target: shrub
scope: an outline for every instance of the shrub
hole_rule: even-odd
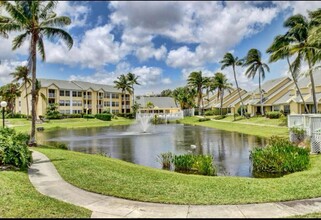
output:
[[[291,128],[290,129],[290,141],[294,143],[299,143],[303,141],[304,141],[305,137],[305,130],[302,128],[297,127],[293,127]]]
[[[84,116],[81,114],[62,114],[62,117],[65,118],[81,118]]]
[[[49,119],[62,119],[62,115],[58,110],[58,104],[56,103],[54,104],[50,104],[46,109],[46,118]]]
[[[209,118],[199,118],[198,121],[200,122],[209,121],[211,119]]]
[[[225,118],[227,116],[225,115],[217,115],[219,116],[215,116],[214,119],[216,120],[220,120]]]
[[[213,157],[209,155],[199,155],[186,154],[182,155],[174,156],[172,161],[175,167],[175,171],[181,172],[198,174],[205,175],[209,175],[211,176],[216,175],[216,169],[214,168],[213,161]]]
[[[161,153],[161,154],[157,156],[157,161],[161,164],[163,169],[171,169],[172,160],[173,158],[173,154],[171,152],[167,152],[165,153]]]
[[[281,174],[291,173],[304,170],[308,168],[309,164],[309,149],[301,148],[293,144],[286,139],[275,136],[272,136],[269,140],[269,144],[264,148],[255,148],[250,152],[250,157],[252,161],[253,168],[253,172],[264,173],[283,173]]]
[[[112,115],[108,113],[103,113],[101,114],[96,114],[95,117],[96,118],[100,120],[107,121],[111,121]]]
[[[28,148],[27,143],[29,136],[30,135],[21,133],[16,133],[14,129],[7,128],[3,128],[1,129],[0,130],[0,164],[7,165],[12,165],[17,167],[21,169],[25,169],[31,164],[32,160],[31,152]]]
[[[267,112],[265,116],[267,118],[273,119],[277,119],[281,117],[282,115],[283,114],[278,111],[270,111],[272,112]]]
[[[26,115],[18,113],[10,113],[5,116],[7,118],[26,118]]]
[[[83,118],[90,119],[94,119],[95,117],[95,115],[91,114],[85,114],[84,113]]]
[[[243,116],[246,112],[247,114],[247,107],[243,105]],[[241,114],[241,106],[237,109],[237,112],[240,116]]]

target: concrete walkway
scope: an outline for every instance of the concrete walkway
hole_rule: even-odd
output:
[[[86,208],[92,211],[92,218],[182,218],[276,218],[304,214],[315,212],[321,212],[321,198],[284,202],[239,205],[175,205],[139,202],[107,196],[89,192],[78,188],[64,181],[58,173],[54,166],[45,155],[34,150],[32,154],[34,162],[28,171],[30,181],[39,192],[47,196],[51,197]]]

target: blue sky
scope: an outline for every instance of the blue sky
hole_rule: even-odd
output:
[[[226,74],[231,83],[235,82],[230,68],[221,70],[219,62],[227,51],[242,59],[250,48],[257,48],[262,52],[263,60],[268,63],[268,55],[264,52],[272,42],[274,37],[279,34],[284,34],[283,21],[289,16],[299,13],[307,16],[307,10],[312,10],[321,7],[321,2],[317,1],[234,1],[200,1],[196,2],[188,1],[155,1],[145,2],[123,1],[117,2],[97,1],[60,1],[57,6],[56,11],[58,15],[66,15],[71,18],[72,24],[66,28],[75,41],[73,47],[69,52],[62,42],[45,41],[46,62],[38,61],[37,72],[37,77],[70,80],[78,80],[113,85],[113,81],[120,75],[131,72],[136,74],[141,85],[135,87],[135,94],[144,94],[159,93],[165,89],[173,89],[177,87],[186,85],[186,79],[191,71],[202,71],[205,76],[213,76],[215,72],[220,71]],[[0,85],[6,84],[12,80],[9,73],[14,71],[16,66],[26,64],[28,49],[28,41],[17,51],[11,51],[12,40],[18,33],[12,33],[9,39],[0,38]],[[287,75],[287,64],[281,61],[269,64],[271,71],[266,74],[266,80]],[[239,86],[249,91],[254,90],[258,84],[257,79],[248,79],[244,74],[245,68],[237,68]]]

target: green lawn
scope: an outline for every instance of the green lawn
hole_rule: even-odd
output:
[[[69,119],[51,120],[49,122],[45,122],[40,124],[36,124],[36,127],[44,127],[45,131],[47,130],[63,128],[72,128],[93,127],[111,126],[116,125],[124,125],[131,124],[135,121],[134,120],[126,119],[127,118],[118,117],[117,119],[113,119],[110,121],[104,121],[96,119],[73,118]],[[22,119],[6,119],[9,123],[8,122],[8,126],[15,129],[20,132],[30,132],[31,128],[31,122],[30,120]]]
[[[271,202],[292,200],[317,197],[321,196],[321,155],[311,155],[311,168],[308,170],[287,175],[280,178],[269,178],[263,179],[255,178],[237,177],[219,176],[213,177],[197,175],[190,175],[146,167],[99,155],[91,155],[77,152],[54,149],[39,148],[35,148],[49,157],[54,164],[58,171],[65,180],[76,186],[90,191],[113,196],[135,200],[154,202],[180,204],[238,204]]]
[[[91,214],[90,210],[69,204],[43,195],[36,191],[30,182],[28,176],[27,172],[13,171],[0,171],[0,218],[90,218]]]
[[[239,132],[247,134],[252,135],[263,137],[270,137],[273,135],[284,137],[288,137],[288,128],[285,126],[275,126],[281,122],[277,119],[266,119],[262,117],[258,118],[254,118],[249,120],[247,119],[243,119],[239,121],[232,121],[234,117],[230,116],[221,120],[214,120],[199,122],[199,117],[186,117],[180,120],[181,123],[190,124],[215,128],[223,130]],[[250,123],[252,124],[245,124]]]

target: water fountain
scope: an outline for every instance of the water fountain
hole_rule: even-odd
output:
[[[151,124],[150,120],[153,118],[153,114],[136,114],[136,120],[137,122],[140,126],[142,133],[147,133],[147,131]]]

